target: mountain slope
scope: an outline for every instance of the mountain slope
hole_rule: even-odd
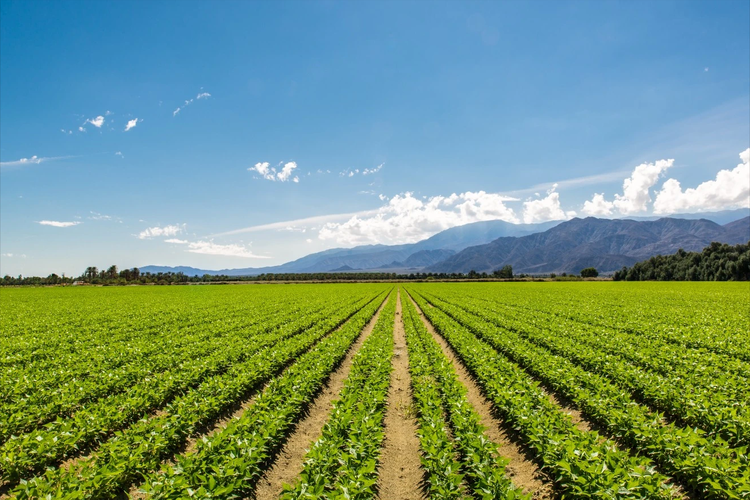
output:
[[[688,251],[699,251],[713,241],[732,244],[747,242],[750,237],[750,217],[722,226],[707,220],[693,220],[665,218],[654,221],[612,220],[591,218],[573,219],[544,232],[521,237],[503,237],[486,244],[467,248],[442,262],[429,267],[424,271],[437,272],[490,272],[507,264],[512,265],[515,272],[532,273],[565,272],[579,272],[582,268],[593,266],[601,272],[610,272],[657,254],[671,254],[682,248]]]

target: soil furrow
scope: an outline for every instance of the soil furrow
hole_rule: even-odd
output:
[[[321,437],[323,428],[333,408],[333,403],[338,397],[350,372],[354,357],[372,332],[387,301],[385,299],[375,314],[362,331],[360,335],[350,348],[341,364],[330,376],[325,386],[309,407],[304,418],[297,423],[293,431],[278,454],[275,460],[258,482],[254,498],[259,500],[274,499],[278,498],[282,492],[284,484],[292,484],[302,471],[304,462],[304,458],[313,443]]]
[[[394,344],[393,367],[388,397],[388,405],[384,420],[385,428],[385,439],[379,462],[378,491],[380,499],[409,500],[420,500],[425,498],[422,488],[424,473],[421,467],[419,440],[417,436],[418,428],[414,412],[408,357],[402,315],[399,289],[394,330]]]
[[[415,302],[410,298],[425,326],[439,345],[443,352],[453,365],[459,380],[467,389],[467,397],[470,403],[479,415],[486,434],[498,447],[500,455],[510,460],[506,469],[514,484],[522,489],[527,493],[532,493],[534,499],[549,499],[554,497],[550,481],[541,471],[528,454],[519,444],[520,440],[511,438],[515,432],[494,415],[492,405],[483,395],[480,388],[466,368],[445,340],[434,329]]]

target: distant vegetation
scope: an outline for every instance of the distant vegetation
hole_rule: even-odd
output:
[[[687,252],[681,249],[676,254],[665,256],[656,256],[642,262],[637,263],[630,268],[624,267],[613,275],[613,279],[617,281],[643,281],[647,280],[666,281],[745,281],[750,280],[750,243],[733,246],[714,242],[700,252]]]

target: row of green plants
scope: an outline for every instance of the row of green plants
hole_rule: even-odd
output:
[[[454,297],[452,302],[440,302],[447,305],[456,306],[495,325],[567,359],[585,369],[606,377],[615,384],[631,393],[639,400],[686,426],[702,428],[712,436],[719,436],[733,445],[747,447],[750,443],[750,380],[741,375],[722,370],[716,363],[711,370],[712,353],[704,353],[705,364],[696,359],[692,364],[682,365],[679,361],[684,355],[678,352],[673,353],[674,359],[664,360],[668,369],[658,371],[645,369],[633,362],[633,357],[659,356],[658,349],[647,344],[640,346],[641,356],[623,356],[622,351],[611,347],[613,334],[587,331],[583,328],[563,328],[558,322],[546,321],[542,318],[523,318],[510,314],[496,313],[484,301]],[[428,295],[435,300],[443,301],[433,295]]]
[[[180,499],[194,496],[200,498],[235,498],[251,496],[259,479],[309,404],[321,388],[330,374],[341,361],[375,311],[371,308],[368,315],[357,316],[317,344],[309,351],[299,357],[289,369],[272,380],[240,417],[212,436],[198,441],[195,452],[176,456],[173,464],[164,466],[160,471],[147,476],[141,488],[149,497],[161,499]]]
[[[560,315],[557,308],[546,310],[506,302],[506,298],[501,295],[472,295],[451,293],[447,290],[441,290],[438,296],[453,303],[459,303],[465,298],[470,298],[479,309],[489,314],[547,330],[564,331],[566,335],[621,357],[635,364],[653,371],[669,375],[676,369],[686,372],[699,371],[703,376],[693,378],[694,383],[716,386],[719,378],[723,378],[725,373],[736,374],[723,381],[722,386],[732,390],[747,383],[750,378],[750,364],[739,358],[705,349],[689,349],[657,337],[595,325],[581,320]],[[741,391],[747,394],[747,387],[742,387]]]
[[[428,474],[426,479],[431,499],[456,499],[465,497],[461,485],[463,480],[474,498],[515,500],[531,498],[513,485],[506,473],[507,460],[499,455],[497,444],[491,441],[486,435],[479,416],[468,401],[466,388],[459,382],[453,366],[425,327],[409,297],[404,293],[401,297],[403,319],[409,355],[410,372],[412,376],[412,386],[418,410],[419,436],[423,454],[423,465]]]
[[[283,498],[287,500],[297,499],[340,498],[372,498],[376,497],[377,466],[384,435],[384,418],[390,381],[394,341],[393,333],[396,301],[393,293],[381,314],[371,334],[354,358],[350,372],[338,399],[333,404],[333,410],[323,429],[321,438],[315,442],[305,457],[303,470],[295,485],[285,487]]]
[[[22,481],[15,493],[21,498],[104,498],[112,498],[125,491],[133,484],[141,482],[147,475],[158,470],[164,460],[169,459],[193,436],[198,434],[224,415],[299,357],[315,350],[320,343],[355,325],[361,325],[373,315],[383,298],[381,293],[353,306],[321,318],[313,327],[284,341],[271,344],[221,376],[209,378],[204,383],[162,408],[159,414],[140,420],[130,427],[114,434],[88,459],[80,461],[69,468],[53,469],[28,481]]]
[[[573,423],[525,371],[436,307],[431,307],[414,289],[408,288],[410,292],[425,315],[440,334],[444,337],[474,376],[500,416],[518,432],[518,436],[553,480],[556,488],[564,497],[592,499],[610,498],[625,499],[663,499],[677,496],[667,477],[657,472],[652,461],[644,457],[632,456],[611,440],[604,439],[596,432],[579,430]]]
[[[662,421],[660,415],[637,403],[629,395],[607,380],[576,365],[566,358],[557,355],[507,330],[500,328],[483,316],[470,313],[463,309],[430,297],[429,302],[525,369],[544,383],[573,402],[590,418],[632,449],[653,459],[659,466],[701,497],[717,499],[740,498],[750,494],[750,467],[746,447],[731,449],[724,440],[708,437],[700,430],[680,427]]]
[[[107,407],[123,405],[117,401],[129,400],[139,391],[163,384],[165,380],[182,380],[184,371],[192,371],[195,366],[208,366],[216,363],[213,373],[251,353],[258,339],[267,334],[289,328],[290,323],[297,318],[297,329],[305,328],[318,317],[324,306],[315,303],[314,307],[292,305],[279,314],[270,309],[258,322],[242,327],[233,324],[231,331],[222,330],[221,324],[207,328],[203,323],[192,335],[184,330],[174,333],[184,341],[177,345],[167,346],[146,337],[139,339],[143,344],[156,343],[160,349],[143,359],[104,370],[94,370],[71,376],[70,372],[50,371],[50,375],[45,378],[46,386],[21,397],[3,402],[0,417],[0,441],[5,442],[11,435],[19,437],[53,420],[61,422],[69,418],[85,406],[87,411],[100,402]],[[244,343],[251,349],[236,349]]]
[[[194,396],[201,402],[206,394],[210,395],[224,390],[230,400],[257,383],[257,379],[270,376],[323,335],[374,298],[366,297],[344,306],[331,305],[314,317],[288,318],[288,323],[278,330],[255,336],[242,342],[227,344],[224,349],[206,358],[184,363],[180,369],[174,373],[156,376],[126,392],[102,399],[91,406],[75,413],[70,419],[58,419],[37,430],[9,439],[0,450],[0,472],[13,482],[26,478],[70,456],[76,456],[81,448],[93,448],[107,441],[117,429],[126,429],[135,422],[137,427],[150,412],[180,405]],[[222,398],[209,398],[206,404],[208,409]],[[259,370],[266,365],[267,371]]]

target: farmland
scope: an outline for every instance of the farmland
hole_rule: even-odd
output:
[[[0,290],[0,496],[16,498],[331,498],[644,498],[750,499],[750,286],[746,283],[549,283],[387,283],[145,287],[30,288]]]

